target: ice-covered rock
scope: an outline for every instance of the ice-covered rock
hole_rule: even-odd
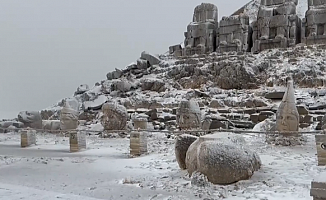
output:
[[[186,154],[190,145],[199,138],[197,137],[192,135],[186,134],[182,134],[176,138],[175,147],[175,151],[176,159],[180,168],[182,169],[186,169],[186,164],[185,162],[186,158]]]
[[[165,82],[162,80],[158,79],[154,79],[146,78],[141,81],[141,85],[142,85],[141,87],[143,91],[148,90],[157,92],[161,92],[165,91],[166,87],[165,86]]]
[[[18,114],[18,120],[23,123],[26,128],[28,127],[31,128],[38,129],[42,129],[42,118],[40,112],[36,111],[23,111]]]
[[[260,168],[261,164],[259,156],[254,152],[244,147],[243,146],[243,140],[239,138],[223,134],[221,138],[217,133],[212,136],[206,136],[198,138],[195,142],[191,144],[186,154],[186,164],[187,170],[190,176],[195,172],[199,172],[206,176],[211,183],[224,185],[227,184],[231,184],[243,180],[249,179],[253,174],[256,171]]]
[[[42,122],[43,130],[54,131],[60,130],[60,120],[43,120]]]
[[[107,80],[111,80],[120,78],[122,75],[123,74],[122,71],[116,68],[115,71],[107,73]]]
[[[108,101],[108,100],[107,96],[103,95],[101,95],[96,98],[96,99],[92,101],[88,101],[84,102],[83,107],[86,110],[96,110],[101,109],[102,105],[106,102]]]
[[[116,103],[107,103],[102,106],[102,109],[103,115],[101,121],[101,122],[104,128],[104,130],[122,130],[126,129],[126,128],[128,117],[127,109],[123,106]]]

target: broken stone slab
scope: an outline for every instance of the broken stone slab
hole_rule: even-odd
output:
[[[36,145],[36,131],[34,130],[22,130],[21,132],[20,130],[21,140],[21,147],[23,148],[28,147],[32,145]]]
[[[309,112],[306,106],[304,105],[298,105],[296,106],[298,111],[299,115],[305,115],[309,114]]]
[[[273,91],[275,92],[270,92],[265,95],[265,98],[268,99],[282,99],[284,95],[285,92],[283,91]]]
[[[144,60],[147,60],[151,66],[156,65],[158,65],[161,61],[157,56],[149,53],[145,51],[144,50],[141,54],[141,57],[140,58]]]
[[[137,62],[137,68],[141,70],[146,69],[150,66],[149,62],[146,60],[142,59],[138,59]]]
[[[182,49],[181,45],[172,45],[174,46],[170,46],[169,49],[169,54],[174,55],[175,57],[179,57],[182,56]]]
[[[69,134],[70,151],[71,153],[76,152],[78,152],[86,149],[86,134],[85,132],[77,131],[70,131]]]
[[[119,79],[122,75],[123,73],[121,70],[116,68],[115,71],[107,73],[107,80]]]

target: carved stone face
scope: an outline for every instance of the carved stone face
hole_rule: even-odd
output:
[[[278,131],[297,131],[298,129],[298,119],[296,115],[289,113],[291,114],[285,114],[279,117],[281,118],[277,119],[278,129]]]

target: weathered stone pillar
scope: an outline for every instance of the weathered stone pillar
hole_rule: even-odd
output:
[[[147,132],[139,131],[136,130],[146,130],[147,128],[147,119],[145,118],[137,118],[135,119],[134,120],[134,126],[135,130],[130,133],[130,155],[133,156],[139,156],[143,154],[147,153]]]
[[[70,147],[70,152],[78,152],[86,149],[86,136],[85,132],[83,132],[71,131],[69,135]]]
[[[318,161],[318,166],[326,166],[326,135],[317,135],[315,136],[316,144],[317,153]],[[326,183],[326,178],[325,181]]]
[[[36,131],[34,130],[22,130],[21,132],[20,130],[21,138],[21,147],[23,148],[28,147],[34,144],[35,146],[36,144]]]
[[[318,175],[318,176],[311,184],[311,189],[310,194],[313,198],[313,200],[326,200],[326,174],[325,172]]]

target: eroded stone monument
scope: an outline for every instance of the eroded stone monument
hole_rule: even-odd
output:
[[[321,44],[326,44],[326,0],[308,0],[308,6],[309,8],[302,23],[302,42],[308,44],[306,45]]]
[[[245,52],[249,50],[249,39],[250,35],[249,16],[241,14],[242,15],[238,15],[227,17],[223,17],[221,21],[220,22],[220,26],[218,30],[218,34],[219,36],[217,41],[218,51],[221,52],[235,51],[238,52]]]
[[[201,124],[201,113],[199,105],[196,101],[192,100],[184,100],[182,101],[181,101],[178,108],[177,109],[177,114],[176,118],[177,122],[178,125],[181,130],[193,129],[197,129],[200,128]]]
[[[253,52],[258,52],[262,51],[266,49],[279,48],[285,48],[294,46],[301,42],[301,20],[296,13],[296,8],[298,4],[298,0],[261,0],[261,5],[258,12],[257,21],[252,24],[253,28]]]
[[[216,50],[216,43],[218,24],[218,10],[216,6],[212,4],[207,3],[203,3],[196,7],[194,11],[193,20],[187,27],[187,32],[185,32],[185,39],[184,44],[185,46],[183,55],[187,56],[197,54],[203,54],[208,52],[212,52]]]
[[[283,132],[297,132],[299,129],[299,117],[300,117],[297,109],[296,104],[293,85],[293,80],[288,80],[287,83],[287,88],[280,105],[276,114],[276,131]]]
[[[84,132],[77,131],[78,124],[79,110],[79,104],[77,100],[73,99],[66,99],[64,105],[65,106],[61,109],[60,116],[60,128],[63,133],[68,132],[69,134],[70,152],[77,152],[86,149],[86,136]]]
[[[102,106],[103,116],[101,121],[104,128],[104,130],[125,130],[126,128],[128,115],[127,110],[125,107],[116,103],[107,103]]]
[[[23,123],[25,128],[40,129],[42,129],[42,118],[40,112],[36,111],[23,111],[18,114],[18,120]]]

